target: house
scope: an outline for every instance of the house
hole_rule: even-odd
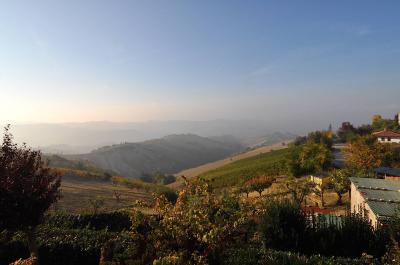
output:
[[[350,178],[351,184],[351,212],[362,214],[370,220],[373,226],[387,223],[387,221],[395,215],[400,207],[400,181],[369,178]]]
[[[400,143],[400,133],[388,130],[385,129],[385,130],[373,133],[373,135],[377,137],[379,142],[384,143]]]
[[[331,182],[331,180],[330,176],[326,173],[317,173],[319,174],[310,175],[310,182],[314,183],[318,189],[319,188],[321,191],[321,187],[323,189],[327,187]]]
[[[396,168],[384,167],[378,167],[380,168],[375,168],[373,171],[375,174],[377,178],[395,180],[400,180],[400,169]]]

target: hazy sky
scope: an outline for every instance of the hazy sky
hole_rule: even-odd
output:
[[[233,119],[260,119],[277,122],[304,121],[320,123],[347,120],[366,122],[375,111],[391,117],[400,110],[400,1],[281,1],[214,1],[171,1],[134,1],[71,1],[8,1],[0,1],[0,123],[91,121],[95,120],[128,121],[183,119],[201,120],[222,118]]]

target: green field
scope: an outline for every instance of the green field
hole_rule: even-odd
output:
[[[228,187],[238,185],[256,176],[276,176],[280,175],[284,172],[286,172],[285,163],[285,157],[289,151],[286,147],[285,149],[277,150],[262,154],[253,157],[242,159],[232,163],[207,172],[201,175],[200,177],[211,180],[213,187],[218,188]]]

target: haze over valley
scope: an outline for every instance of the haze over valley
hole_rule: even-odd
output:
[[[226,140],[230,136],[230,141],[235,141],[245,147],[249,147],[260,144],[265,144],[266,140],[274,142],[279,141],[281,137],[285,138],[293,138],[294,135],[286,132],[281,132],[281,136],[266,122],[255,120],[211,120],[209,121],[157,121],[124,123],[106,122],[69,123],[61,124],[40,124],[12,125],[15,140],[20,143],[24,142],[33,147],[41,149],[45,153],[70,154],[87,153],[98,148],[108,145],[118,144],[126,142],[132,143],[144,141],[162,137],[174,134],[195,134],[204,137],[216,138],[221,137]]]

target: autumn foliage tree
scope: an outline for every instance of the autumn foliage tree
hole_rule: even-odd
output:
[[[372,117],[372,125],[371,125],[374,131],[378,131],[386,129],[393,130],[400,130],[399,125],[396,119],[386,119],[382,118],[382,116],[378,114],[377,114]]]
[[[290,178],[286,183],[286,187],[288,191],[292,198],[293,202],[299,205],[301,205],[306,197],[308,195],[314,191],[315,191],[315,184],[311,182],[304,178]]]
[[[332,187],[336,194],[338,195],[338,199],[337,204],[340,205],[342,204],[342,195],[350,190],[350,181],[349,177],[351,176],[351,172],[347,169],[340,169],[335,171],[331,174],[331,179]]]
[[[332,151],[323,143],[316,143],[312,141],[308,141],[301,146],[292,146],[288,155],[287,159],[287,163],[288,173],[293,176],[299,176],[303,175],[317,172],[321,172],[329,168],[333,159]]]
[[[346,153],[346,163],[349,168],[355,171],[360,175],[369,175],[373,168],[379,167],[381,166],[390,165],[392,159],[394,155],[389,145],[383,145],[378,143],[376,137],[372,136],[362,136],[350,143],[345,151]]]
[[[259,177],[257,177],[252,179],[245,183],[246,188],[247,186],[248,191],[255,191],[259,193],[260,197],[262,196],[262,192],[266,189],[270,187],[275,181],[275,179],[271,177],[263,176]]]
[[[25,144],[19,146],[13,142],[13,138],[9,130],[11,126],[6,126],[0,151],[0,230],[5,229],[9,231],[23,231],[26,235],[31,256],[37,263],[38,253],[35,237],[35,229],[41,223],[44,213],[59,197],[59,189],[61,180],[58,174],[51,172],[49,168],[44,165],[40,151],[35,151],[29,148]]]

